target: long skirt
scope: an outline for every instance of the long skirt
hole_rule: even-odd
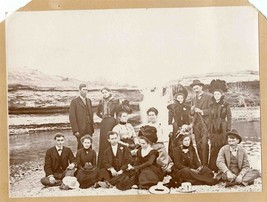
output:
[[[186,167],[179,170],[173,170],[171,174],[172,178],[179,184],[183,182],[189,182],[194,185],[212,185],[216,184],[217,181],[213,178],[214,174],[212,172],[209,168],[204,166],[200,172],[198,173],[193,172],[189,167]]]
[[[226,132],[227,124],[226,122],[222,122],[221,127],[222,127],[220,132],[216,132],[212,133],[209,135],[211,144],[210,154],[210,158],[208,167],[212,170],[216,172],[218,172],[218,169],[216,165],[216,161],[218,156],[218,154],[222,146],[223,146],[227,143],[226,136],[227,130]]]
[[[79,168],[76,172],[76,177],[78,181],[80,184],[80,188],[88,188],[92,186],[97,182],[99,181],[99,171],[100,170],[96,169],[92,171],[88,171],[80,169]]]
[[[137,183],[139,188],[142,189],[148,189],[152,186],[157,184],[158,182],[163,180],[163,173],[160,168],[156,167],[152,165],[147,167],[146,167],[141,170],[137,173]]]
[[[109,117],[107,118],[103,118],[100,124],[100,129],[99,146],[98,160],[97,164],[99,168],[104,168],[103,162],[104,154],[105,151],[109,146],[110,145],[108,141],[107,133],[110,131],[112,131],[113,128],[117,123],[116,119],[113,117]]]

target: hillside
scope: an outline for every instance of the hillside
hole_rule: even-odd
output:
[[[223,72],[218,73],[200,74],[196,74],[192,73],[192,75],[179,78],[175,80],[170,81],[167,85],[176,84],[179,82],[181,84],[185,86],[189,86],[192,82],[193,80],[198,79],[203,83],[205,84],[209,84],[212,80],[213,79],[222,79],[226,81],[228,83],[242,82],[249,81],[259,81],[259,71],[245,70],[243,71]]]
[[[90,89],[100,89],[105,86],[108,86],[113,89],[122,88],[126,88],[135,89],[137,87],[126,84],[119,84],[116,82],[109,81],[108,79],[97,79],[94,81],[84,81],[72,78],[65,77],[61,76],[53,75],[46,74],[38,70],[25,67],[15,69],[13,68],[8,69],[8,91],[25,90],[60,90],[58,91],[67,90],[72,91],[77,89],[80,83],[86,83]]]

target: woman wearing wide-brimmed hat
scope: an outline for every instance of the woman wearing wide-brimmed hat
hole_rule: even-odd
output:
[[[180,85],[180,89],[174,96],[174,102],[171,104],[170,104],[167,106],[169,118],[168,119],[168,124],[173,126],[173,131],[170,136],[169,141],[169,145],[168,150],[171,157],[172,157],[172,153],[175,146],[175,139],[177,135],[179,128],[185,124],[188,125],[190,122],[189,116],[190,112],[190,106],[185,103],[188,93],[185,87],[184,87]]]
[[[77,179],[80,184],[80,188],[88,188],[94,185],[98,180],[98,170],[96,166],[96,153],[92,148],[91,150],[92,139],[90,135],[85,135],[80,140],[83,146],[83,148],[77,151],[76,156],[77,168],[78,168],[75,175],[76,175]]]
[[[212,104],[210,105],[209,120],[209,136],[211,145],[210,154],[209,166],[208,167],[212,170],[218,173],[218,169],[216,165],[216,161],[219,151],[223,145],[224,146],[227,142],[226,135],[227,131],[231,130],[231,112],[230,105],[229,103],[225,101],[225,98],[224,93],[228,91],[227,90],[226,82],[223,80],[216,79],[218,80],[212,80],[209,87],[209,92],[213,93],[212,100]]]
[[[170,103],[167,107],[168,111],[169,118],[168,116],[168,123],[169,125],[173,125],[173,132],[176,133],[179,127],[180,127],[185,124],[189,124],[189,120],[190,106],[189,106],[186,104],[185,104],[188,93],[185,87],[184,87],[180,85],[180,89],[174,96],[174,101],[171,105]]]
[[[136,173],[136,182],[139,188],[142,189],[148,189],[152,186],[157,184],[158,182],[163,180],[164,175],[162,170],[160,166],[157,162],[157,158],[159,155],[158,151],[152,148],[152,143],[157,141],[157,136],[156,132],[157,132],[156,128],[152,126],[147,125],[142,127],[141,128],[138,135],[139,137],[139,143],[141,147],[137,152],[137,156],[134,163],[134,166],[129,165],[127,170],[134,170]]]
[[[194,185],[212,185],[216,184],[216,180],[214,180],[214,176],[212,171],[207,167],[201,165],[198,159],[195,149],[192,145],[191,136],[189,135],[180,135],[178,138],[179,143],[180,141],[180,146],[175,148],[174,149],[173,161],[174,163],[171,174],[172,178],[170,185],[174,187],[178,187],[183,182],[189,182]]]
[[[98,160],[97,164],[99,168],[103,168],[104,167],[103,162],[103,157],[105,149],[109,147],[109,143],[108,141],[107,134],[110,130],[111,132],[113,128],[117,123],[117,119],[116,118],[117,114],[121,111],[125,111],[131,114],[132,110],[130,107],[129,102],[128,100],[123,100],[121,104],[119,100],[114,98],[110,89],[106,87],[105,87],[101,89],[102,96],[103,94],[103,99],[100,100],[98,106],[97,113],[96,113],[98,117],[102,118],[100,125],[99,147]]]

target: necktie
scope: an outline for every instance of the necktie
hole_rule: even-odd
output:
[[[62,150],[63,149],[59,149],[57,150],[59,155],[60,156],[61,156]]]

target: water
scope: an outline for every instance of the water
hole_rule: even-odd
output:
[[[9,139],[10,165],[19,164],[28,161],[35,161],[39,159],[44,159],[46,150],[54,145],[54,141],[53,138],[56,132],[42,132],[38,133],[25,135],[12,135]],[[260,140],[260,122],[234,122],[231,127],[238,130],[244,141],[248,141],[259,142]],[[76,152],[77,143],[76,139],[72,134],[71,130],[65,130],[61,132],[65,135],[65,145],[71,148],[74,153]],[[98,149],[99,129],[95,129],[95,132],[93,136],[93,148],[97,153]],[[257,149],[260,156],[260,145]]]
[[[13,135],[9,137],[9,147],[10,161],[10,165],[19,164],[20,164],[27,161],[33,161],[37,160],[41,158],[44,159],[46,151],[51,147],[55,145],[54,141],[53,137],[54,139],[55,132],[40,132],[40,133],[24,135]],[[70,130],[61,131],[61,132],[65,137],[65,141],[64,145],[68,147],[70,147],[74,154],[76,153],[77,149],[77,141],[76,139]],[[98,152],[98,141],[99,129],[95,129],[95,132],[93,136],[93,149]]]

